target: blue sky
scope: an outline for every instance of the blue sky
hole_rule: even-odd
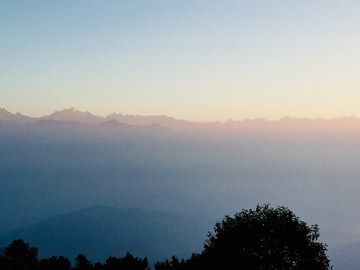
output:
[[[76,105],[81,110],[104,116],[114,112],[126,114],[153,115],[163,114],[177,118],[196,121],[218,121],[251,119],[259,117],[275,120],[285,116],[295,117],[326,118],[354,115],[360,117],[360,38],[358,34],[360,27],[360,1],[354,1],[186,1],[163,0],[159,1],[0,1],[0,106],[32,116],[41,116]]]

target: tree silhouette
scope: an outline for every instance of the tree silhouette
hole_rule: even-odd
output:
[[[149,270],[147,259],[146,256],[144,259],[140,259],[127,252],[127,254],[122,258],[113,257],[111,256],[106,260],[105,269],[114,270],[122,269],[125,270]]]
[[[29,247],[29,243],[25,243],[23,239],[17,239],[12,242],[9,246],[5,248],[5,256],[7,267],[7,269],[12,270],[38,270],[38,259],[37,257],[38,253],[38,249],[34,247]]]
[[[5,257],[1,255],[0,256],[0,269],[6,269],[7,265],[7,262]]]
[[[58,258],[55,256],[50,257],[52,258],[47,259],[43,259],[40,261],[39,266],[40,270],[70,270],[71,268],[71,262],[66,258],[62,256],[59,256]]]
[[[326,245],[315,241],[319,238],[319,229],[317,225],[309,226],[298,218],[288,209],[284,207],[272,208],[267,205],[262,206],[257,206],[255,210],[243,210],[239,213],[236,213],[234,217],[226,216],[224,220],[215,224],[214,233],[209,233],[202,252],[199,256],[194,255],[191,261],[195,267],[203,266],[220,269],[263,269],[272,270],[287,269],[291,270],[304,269],[310,270],[314,269],[319,270],[324,270],[331,269],[329,260],[325,253],[326,249]]]
[[[172,256],[172,258],[169,262],[169,260],[167,260],[163,262],[156,262],[154,265],[155,269],[158,270],[163,270],[172,269],[176,270],[187,269],[188,267],[183,258],[180,262],[179,260],[176,256]]]
[[[79,254],[75,260],[75,268],[73,269],[80,270],[87,270],[92,268],[93,266],[87,258],[83,254]]]
[[[93,267],[92,269],[95,270],[104,270],[105,268],[104,264],[100,263],[101,262],[96,262]]]

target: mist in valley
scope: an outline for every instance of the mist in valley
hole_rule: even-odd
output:
[[[1,181],[0,208],[3,217],[0,226],[3,233],[15,228],[33,224],[51,216],[98,205],[105,205],[123,208],[142,208],[206,216],[220,219],[246,208],[252,208],[259,204],[282,205],[288,207],[310,224],[318,224],[321,229],[321,239],[331,246],[357,239],[359,220],[357,213],[359,206],[357,195],[360,188],[357,180],[360,173],[360,169],[357,165],[360,155],[358,142],[330,141],[323,142],[319,139],[315,141],[284,140],[267,140],[261,137],[246,140],[221,134],[212,137],[208,134],[183,136],[166,134],[153,136],[121,136],[117,139],[108,135],[95,134],[92,140],[81,142],[81,134],[69,134],[64,138],[44,134],[40,135],[22,134],[17,137],[3,136],[1,143],[0,177]]]
[[[160,123],[145,122],[140,125],[119,122],[115,119],[103,119],[100,124],[87,124],[82,122],[47,119],[33,119],[29,121],[0,121],[0,227],[0,245],[4,247],[19,237],[40,248],[39,256],[46,257],[64,255],[73,260],[78,253],[85,253],[93,261],[103,261],[109,256],[124,256],[127,250],[140,257],[150,256],[150,263],[169,258],[174,254],[187,259],[194,252],[201,252],[207,233],[213,229],[215,222],[244,209],[254,208],[258,205],[269,204],[273,207],[286,206],[309,225],[318,224],[320,228],[320,241],[328,245],[330,255],[338,262],[344,258],[343,254],[352,254],[354,245],[341,245],[360,242],[360,219],[357,213],[360,205],[357,196],[360,190],[358,179],[360,174],[358,163],[360,156],[358,135],[359,119],[353,117],[334,120],[310,120],[284,119],[279,121],[249,120],[241,122],[209,123],[202,124],[182,122],[184,128],[172,129],[174,121],[167,126],[162,116]],[[61,112],[75,114],[74,109]]]

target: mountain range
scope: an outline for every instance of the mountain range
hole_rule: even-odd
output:
[[[92,126],[100,125],[112,121],[104,126],[113,126],[116,122],[127,125],[136,126],[149,126],[153,125],[171,129],[175,131],[209,131],[246,132],[250,131],[273,132],[279,132],[316,133],[322,132],[325,133],[334,133],[338,134],[343,132],[360,134],[360,118],[354,117],[343,117],[328,119],[318,118],[314,119],[304,118],[300,119],[287,117],[282,118],[277,121],[269,121],[263,118],[259,118],[251,120],[247,119],[240,121],[229,120],[223,123],[217,122],[206,122],[202,123],[183,120],[170,117],[164,115],[154,116],[124,115],[120,113],[113,113],[105,117],[94,115],[88,111],[84,112],[80,111],[77,107],[74,107],[60,111],[56,111],[49,115],[37,118],[26,116],[18,112],[14,114],[2,107],[0,110],[0,121],[14,122],[19,123],[32,123],[47,120],[56,121],[77,122]]]
[[[198,124],[196,123],[189,122],[182,120],[180,120],[162,115],[163,116],[141,116],[125,115],[114,113],[109,115],[105,117],[97,116],[89,112],[82,112],[76,107],[74,107],[60,111],[56,111],[49,115],[37,118],[27,116],[23,115],[18,112],[15,114],[10,112],[5,108],[2,107],[0,110],[0,121],[11,121],[21,123],[33,123],[37,121],[44,120],[63,121],[80,122],[89,125],[97,125],[114,120],[120,123],[131,125],[145,126],[157,124],[166,127],[185,127]]]

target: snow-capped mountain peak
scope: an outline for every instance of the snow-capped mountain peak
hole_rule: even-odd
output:
[[[94,125],[102,123],[105,119],[103,117],[97,116],[94,115],[89,112],[82,112],[75,106],[68,109],[65,109],[61,111],[57,111],[47,116],[42,117],[41,119],[53,120],[60,121],[69,121],[82,122],[87,124]]]
[[[0,110],[0,120],[3,121],[7,121],[24,122],[30,122],[34,121],[34,119],[30,117],[26,116],[23,115],[18,112],[15,114],[14,114],[7,110],[7,108],[3,107],[1,107]]]
[[[75,112],[80,110],[75,106],[74,106],[68,110],[71,110],[69,111]]]

